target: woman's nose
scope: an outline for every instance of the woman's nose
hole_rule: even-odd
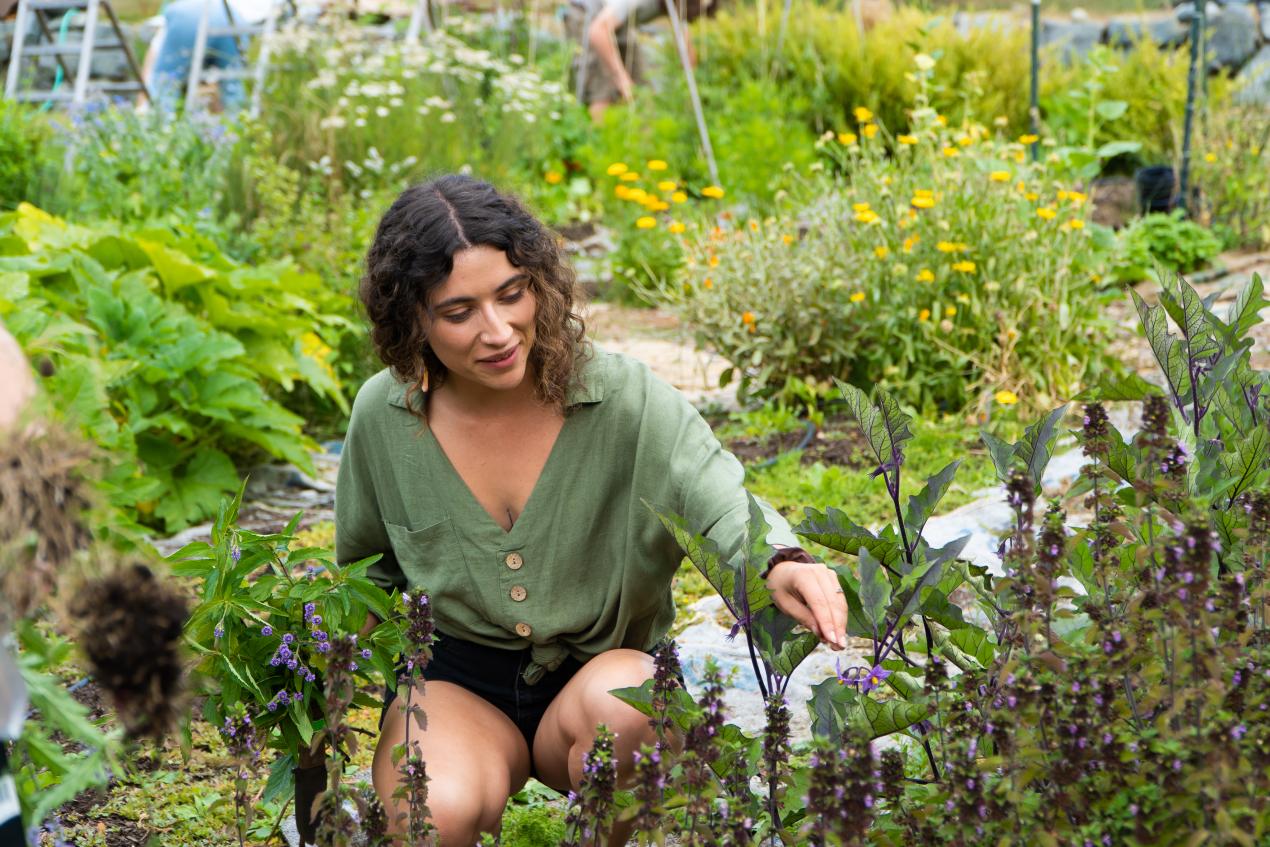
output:
[[[513,333],[511,324],[496,305],[491,304],[484,309],[484,326],[482,340],[491,346],[502,347],[510,340]]]

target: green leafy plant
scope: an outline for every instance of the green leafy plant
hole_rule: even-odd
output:
[[[1133,281],[1146,278],[1156,266],[1175,273],[1188,273],[1204,266],[1217,256],[1222,245],[1215,235],[1203,226],[1187,219],[1180,210],[1168,214],[1151,214],[1136,219],[1118,235],[1118,244],[1112,272],[1118,280]]]
[[[56,165],[54,158],[57,148],[51,123],[30,106],[7,99],[0,103],[0,210],[13,209],[21,202],[29,201],[46,192],[55,181]]]
[[[1200,220],[1214,231],[1228,248],[1264,249],[1270,245],[1270,118],[1265,109],[1254,104],[1210,110],[1203,132],[1205,139],[1200,152],[1191,159],[1196,182],[1201,191]]]

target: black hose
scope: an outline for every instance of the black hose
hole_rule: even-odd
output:
[[[802,438],[796,446],[783,451],[768,459],[751,467],[756,470],[763,469],[772,466],[784,456],[791,452],[803,450],[807,448],[815,437],[817,430],[815,423],[809,420],[805,424],[806,429]]]

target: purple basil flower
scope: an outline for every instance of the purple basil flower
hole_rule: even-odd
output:
[[[322,617],[319,615],[313,615],[311,622],[312,626],[316,627],[321,625],[322,621]]]
[[[224,630],[223,625],[217,624],[214,629],[214,638],[217,639],[224,637]]]
[[[267,637],[273,635],[273,629],[270,625],[266,625],[262,627],[261,634]]]
[[[294,637],[291,633],[287,633],[282,636],[283,643],[288,645],[294,642]]]
[[[368,660],[372,658],[372,651],[368,648],[361,650],[361,655],[363,659]]]

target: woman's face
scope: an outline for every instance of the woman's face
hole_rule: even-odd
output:
[[[535,336],[536,300],[531,290],[529,276],[511,264],[503,251],[487,246],[478,246],[460,251],[454,256],[453,269],[447,280],[431,293],[424,321],[428,343],[448,372],[446,380],[496,390],[505,390],[519,387],[525,378],[528,358]]]

